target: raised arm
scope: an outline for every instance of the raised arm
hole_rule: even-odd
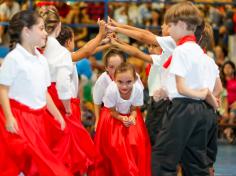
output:
[[[132,46],[126,43],[115,39],[111,39],[111,44],[116,47],[120,49],[130,55],[137,57],[137,58],[142,60],[146,62],[153,63],[151,56],[141,51],[135,47]]]
[[[72,53],[72,61],[75,62],[81,59],[91,56],[93,53],[94,55],[94,51],[104,37],[105,35],[105,22],[102,20],[98,20],[99,28],[99,32],[94,39],[91,40],[83,46],[83,47],[76,51]]]

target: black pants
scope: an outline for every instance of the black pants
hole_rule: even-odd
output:
[[[208,167],[208,161],[206,153],[207,149],[207,138],[208,134],[207,121],[207,114],[206,108],[203,101],[194,100],[185,98],[179,98],[177,99],[173,99],[169,109],[163,119],[163,122],[161,130],[157,136],[156,142],[152,149],[152,172],[153,176],[176,176],[176,168],[179,162],[181,161],[184,173],[185,176],[209,176]]]
[[[218,126],[217,119],[218,121],[218,116],[214,109],[209,105],[206,103],[207,116],[208,125],[207,129],[208,127],[207,147],[207,150],[208,164],[209,162],[208,166],[211,167],[212,167],[216,160],[217,150],[217,140],[218,130]]]
[[[145,123],[149,134],[151,145],[153,146],[155,142],[157,134],[158,134],[160,130],[162,125],[162,121],[165,113],[166,113],[168,106],[170,102],[169,100],[161,100],[157,102],[154,101],[152,97],[151,96],[150,101],[148,108],[146,119]]]

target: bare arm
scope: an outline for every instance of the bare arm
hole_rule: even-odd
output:
[[[134,56],[144,61],[152,64],[153,62],[153,61],[150,55],[146,54],[138,49],[137,48],[125,43],[120,41],[117,41],[114,39],[111,40],[112,45],[113,45],[130,55]]]
[[[182,95],[187,97],[200,99],[204,100],[206,97],[208,93],[208,89],[207,88],[199,90],[195,90],[188,88],[185,84],[185,79],[182,77],[176,75],[175,77],[176,79],[176,84],[178,92]]]
[[[16,120],[12,113],[9,100],[8,96],[9,88],[8,86],[0,85],[0,101],[2,109],[3,109],[4,115],[6,119],[5,126],[6,130],[12,133],[18,133],[16,132],[20,129],[18,129],[18,125]]]
[[[217,78],[215,84],[213,92],[213,94],[215,97],[219,97],[219,96],[223,89],[222,83],[220,79],[221,78]]]
[[[107,25],[107,28],[112,31],[116,32],[121,33],[136,40],[140,41],[144,43],[152,45],[156,45],[159,46],[159,45],[156,39],[156,35],[154,35],[154,34],[150,32],[146,33],[147,32],[143,33],[145,32],[136,31],[128,29]]]
[[[94,108],[95,118],[95,130],[96,130],[99,119],[101,107],[101,105],[94,104]]]
[[[72,53],[72,61],[75,62],[83,58],[85,58],[91,56],[98,45],[99,45],[105,34],[105,23],[106,22],[98,20],[100,21],[98,21],[99,25],[99,32],[95,38],[91,40],[83,46],[83,47],[76,51]]]
[[[100,45],[102,46],[97,46],[95,50],[93,51],[92,55],[96,54],[96,53],[107,49],[111,47],[111,45],[109,42],[108,44]]]
[[[47,108],[51,115],[60,123],[62,131],[65,127],[65,122],[61,114],[54,103],[49,93],[47,92],[46,94]]]

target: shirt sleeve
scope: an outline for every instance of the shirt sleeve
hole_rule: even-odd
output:
[[[104,106],[108,108],[115,107],[117,98],[117,88],[114,86],[116,86],[114,82],[112,82],[107,88],[105,92],[105,94],[103,98],[103,100]]]
[[[99,77],[96,82],[93,88],[93,99],[94,103],[98,105],[102,104],[102,100],[104,96],[106,88],[102,78],[104,77]]]
[[[144,99],[143,95],[143,91],[141,87],[137,85],[134,84],[135,88],[134,86],[135,90],[134,97],[132,101],[132,105],[135,106],[142,106],[143,104],[143,99]]]
[[[153,65],[156,65],[161,66],[162,62],[161,57],[160,55],[150,55],[152,59],[153,63]]]
[[[167,52],[171,54],[174,50],[176,48],[176,44],[172,37],[170,36],[165,36],[161,37],[157,36],[156,39],[158,43],[164,52]]]
[[[63,100],[70,99],[72,96],[71,77],[73,64],[72,63],[71,56],[69,52],[67,52],[60,56],[62,57],[60,61],[61,61],[61,63],[57,65],[56,83],[56,87],[58,92],[59,99]]]
[[[187,74],[190,67],[190,64],[187,57],[186,58],[186,54],[183,50],[179,49],[176,49],[173,54],[172,57],[171,63],[170,66],[170,73],[183,77],[186,77],[186,73]]]
[[[10,86],[14,83],[13,82],[18,74],[19,68],[19,66],[14,58],[10,57],[6,57],[3,62],[1,67],[0,68],[0,84],[8,86]]]

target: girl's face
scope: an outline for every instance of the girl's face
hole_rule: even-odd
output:
[[[106,70],[112,79],[114,80],[114,76],[115,70],[123,61],[121,57],[118,55],[114,55],[108,58],[108,63],[106,69]]]
[[[231,65],[230,64],[226,64],[223,69],[223,71],[226,76],[230,76],[233,75],[234,70],[233,69]]]
[[[47,36],[47,32],[45,31],[45,27],[44,22],[42,18],[39,18],[38,21],[38,23],[34,25],[30,28],[28,28],[27,33],[27,37],[26,35],[25,40],[28,40],[34,48],[35,47],[40,47],[40,48],[46,45]]]
[[[130,93],[131,93],[133,86],[133,85],[135,81],[133,74],[129,69],[128,71],[120,73],[117,73],[115,79],[115,81],[118,87],[119,91],[121,95],[126,95]]]

